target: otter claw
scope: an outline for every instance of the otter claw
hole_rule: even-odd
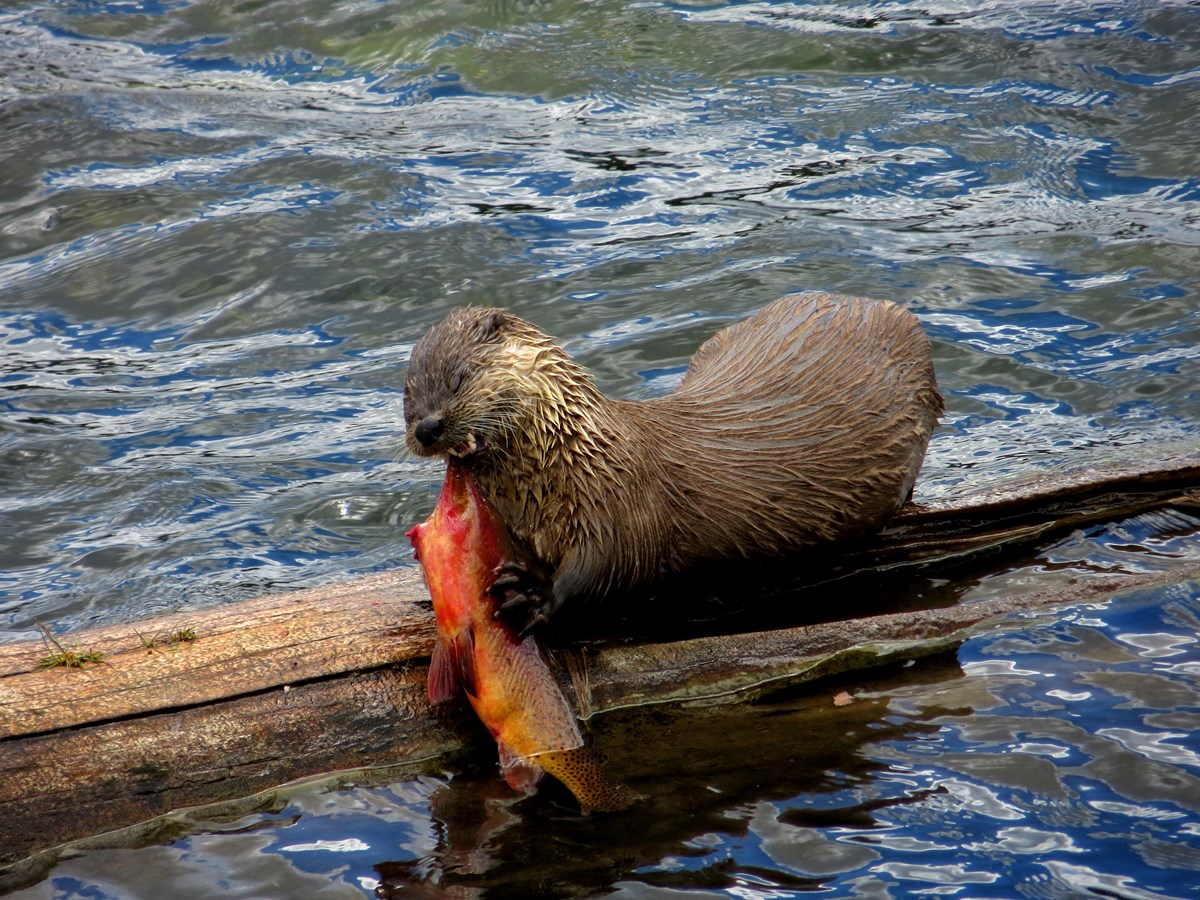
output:
[[[508,623],[520,637],[525,637],[535,629],[549,620],[545,613],[545,601],[534,592],[509,592],[506,600],[495,610],[494,617]]]
[[[523,638],[532,633],[535,629],[539,628],[549,622],[547,615],[541,609],[531,616],[525,626],[519,632],[519,636]]]
[[[516,588],[527,580],[522,576],[515,573],[500,574],[494,579],[488,591],[494,595],[506,593],[511,589]]]
[[[494,595],[503,594],[520,585],[528,583],[530,579],[530,574],[526,566],[521,563],[513,561],[508,561],[492,569],[493,579],[488,591]]]
[[[504,600],[496,610],[494,614],[494,618],[506,618],[514,611],[533,602],[526,594],[518,592],[512,592],[507,595],[507,599]]]
[[[524,637],[541,625],[549,621],[547,598],[542,595],[547,586],[531,573],[526,565],[518,561],[508,561],[493,569],[494,579],[488,592],[499,601],[494,618],[507,622],[520,637]]]

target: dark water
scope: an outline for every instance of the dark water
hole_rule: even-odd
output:
[[[171,843],[138,850],[98,850],[60,864],[49,880],[18,895],[30,898],[154,898],[171,896],[272,897],[478,897],[781,898],[816,892],[838,897],[1191,898],[1200,895],[1200,657],[1200,584],[1189,582],[1015,624],[968,641],[956,656],[873,681],[860,681],[801,696],[686,714],[645,712],[605,718],[597,736],[618,772],[650,798],[621,816],[579,818],[561,791],[517,801],[489,767],[344,789],[303,786],[241,814],[180,816],[196,833]],[[834,705],[835,690],[853,694],[850,705]]]
[[[789,290],[820,289],[892,297],[917,313],[932,336],[950,413],[934,441],[919,495],[944,495],[1060,464],[1104,466],[1118,456],[1151,457],[1196,444],[1200,402],[1200,4],[1184,2],[953,3],[177,2],[5,4],[0,24],[0,641],[27,638],[39,620],[63,631],[378,571],[411,559],[401,531],[430,509],[441,472],[400,450],[400,388],[411,342],[455,304],[505,304],[559,335],[610,392],[640,397],[669,389],[693,348],[715,328]],[[671,753],[638,754],[660,722],[628,721],[607,735],[615,765],[670,794],[630,820],[644,842],[613,845],[610,830],[536,802],[483,813],[488,773],[302,796],[245,833],[198,835],[169,847],[84,855],[37,890],[92,896],[150,895],[149,872],[197,895],[314,896],[436,882],[440,868],[461,874],[467,896],[484,870],[508,885],[522,866],[561,893],[695,891],[750,898],[820,889],[848,896],[1195,896],[1197,859],[1194,595],[1183,591],[977,639],[943,672],[915,672],[836,714],[816,699],[669,722]],[[1197,522],[1183,509],[1068,535],[1003,569],[946,579],[966,599],[1083,575],[1154,569],[1196,557]],[[728,760],[714,745],[734,731],[747,739]]]

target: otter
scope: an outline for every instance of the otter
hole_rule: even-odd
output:
[[[936,382],[929,341],[915,316],[892,302],[819,293],[782,297],[740,322],[718,332],[697,350],[676,390],[665,396],[639,401],[607,398],[595,385],[592,376],[536,326],[503,309],[463,308],[452,311],[421,338],[412,350],[404,387],[406,443],[419,456],[454,456],[470,469],[527,561],[498,574],[495,589],[508,597],[499,613],[525,631],[547,622],[565,604],[644,587],[707,564],[781,558],[876,531],[908,500],[944,403]]]

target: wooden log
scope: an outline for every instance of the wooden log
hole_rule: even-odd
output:
[[[254,599],[194,614],[182,614],[93,629],[59,641],[68,649],[100,650],[104,662],[79,668],[41,668],[38,664],[53,648],[41,641],[0,646],[0,741],[203,705],[352,672],[369,671],[394,662],[428,657],[435,630],[422,580],[416,568],[407,568],[347,583]],[[190,628],[195,640],[172,640],[172,636]]]
[[[33,855],[0,868],[0,891],[39,880],[68,846],[41,850],[48,835],[63,839],[113,829],[74,844],[78,847],[140,846],[186,834],[197,819],[224,818],[274,806],[287,791],[248,796],[254,789],[280,782],[285,774],[392,763],[381,773],[349,772],[344,780],[357,782],[399,778],[471,745],[494,755],[494,747],[462,707],[435,714],[425,702],[425,665],[405,665],[315,681],[167,713],[35,737],[19,743],[21,767],[9,769],[13,757],[0,744],[0,758],[8,776],[0,800],[6,818],[5,847],[28,847]],[[976,627],[1012,611],[1106,599],[1116,592],[1200,577],[1200,569],[1105,580],[916,614],[901,613],[771,632],[652,645],[588,647],[558,652],[558,661],[589,715],[651,703],[712,703],[746,698],[808,681],[935,654],[953,647]],[[169,814],[184,799],[211,807]]]
[[[51,863],[52,851],[17,864],[24,856],[69,840],[125,827],[177,808],[241,797],[296,778],[357,766],[431,763],[480,740],[479,726],[460,708],[430,711],[423,684],[435,628],[418,571],[407,568],[355,581],[71,635],[64,646],[103,652],[105,661],[78,669],[39,669],[47,651],[40,640],[0,647],[0,865],[0,887]],[[618,708],[651,703],[717,702],[824,676],[945,650],[978,624],[1008,611],[1095,598],[1115,589],[1191,577],[1183,572],[1105,579],[1057,590],[979,603],[749,634],[640,645],[578,646],[557,651],[563,682],[573,687],[585,718]],[[1157,460],[1113,465],[1102,474],[1059,472],[960,499],[949,498],[904,511],[874,543],[848,555],[844,566],[876,569],[974,553],[1041,538],[1059,529],[1170,504],[1194,504],[1200,480],[1200,451]],[[190,628],[195,640],[171,640]]]

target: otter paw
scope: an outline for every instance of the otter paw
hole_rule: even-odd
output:
[[[522,638],[547,622],[556,606],[551,585],[536,575],[523,563],[510,560],[493,570],[494,579],[488,591],[499,602],[494,617],[506,623]]]
[[[519,637],[525,637],[550,620],[547,611],[549,604],[540,596],[523,593],[514,593],[507,598],[495,612],[494,616],[510,625]]]
[[[505,595],[494,614],[496,618],[508,624],[519,636],[524,637],[539,625],[548,620],[543,611],[544,601],[537,593],[526,591],[511,591]]]
[[[534,580],[532,575],[524,564],[514,561],[509,561],[497,567],[493,571],[494,578],[488,590],[491,594],[499,599],[503,599],[510,594],[524,593],[523,587],[528,588]]]

